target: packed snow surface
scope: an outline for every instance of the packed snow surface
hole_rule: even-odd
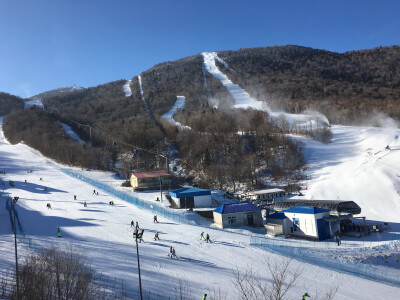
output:
[[[222,84],[233,97],[235,101],[234,108],[251,108],[268,112],[273,119],[276,119],[284,117],[289,124],[296,124],[299,126],[308,126],[313,125],[316,123],[329,124],[327,118],[321,114],[316,112],[308,112],[305,114],[291,114],[280,111],[272,111],[266,102],[260,101],[250,96],[243,88],[238,85],[233,83],[216,65],[215,60],[217,60],[223,64],[226,69],[234,71],[230,68],[226,62],[219,58],[216,52],[202,52],[204,62],[203,64],[206,70],[222,83]]]
[[[44,157],[38,152],[23,144],[11,145],[1,138],[0,143],[0,169],[6,174],[0,174],[0,178],[5,183],[4,187],[11,195],[20,197],[16,207],[23,227],[27,236],[44,247],[57,246],[64,248],[71,247],[84,251],[95,268],[104,275],[124,281],[125,288],[130,298],[137,299],[139,294],[135,243],[132,237],[131,220],[137,221],[144,230],[144,243],[139,244],[142,281],[145,299],[175,299],[180,282],[191,291],[187,299],[198,299],[205,293],[212,295],[214,290],[220,290],[227,295],[226,299],[242,299],[236,294],[233,280],[233,270],[251,268],[266,282],[272,280],[263,261],[267,254],[272,261],[279,261],[283,257],[249,246],[249,235],[226,231],[216,230],[210,227],[198,227],[159,217],[159,223],[153,223],[153,213],[139,208],[99,189],[99,195],[93,194],[94,187],[87,183],[68,176],[60,170],[64,167]],[[393,287],[293,260],[292,265],[293,269],[300,266],[303,270],[298,283],[288,294],[288,299],[300,299],[306,290],[313,298],[330,288],[339,285],[339,289],[335,299],[398,299],[400,295],[400,288]],[[2,204],[0,208],[0,241],[1,251],[0,272],[5,273],[7,268],[12,268],[14,263],[13,240],[8,213]],[[155,201],[160,191],[135,193],[131,189],[121,187],[121,181],[111,173],[72,169],[76,172],[140,198],[152,205],[167,205]],[[328,151],[326,155],[332,155],[332,165],[346,159],[342,156]],[[212,243],[207,243],[199,239],[201,231],[210,234]],[[178,259],[170,259],[167,255],[170,246],[175,247]],[[19,244],[20,262],[26,256],[27,248]],[[374,137],[384,143],[391,142],[378,134]],[[61,228],[62,239],[57,238],[57,226]],[[156,231],[161,236],[159,241],[152,240]],[[14,180],[14,188],[7,184],[8,180]],[[325,158],[325,168],[330,165],[329,158]],[[348,144],[346,155],[353,153]],[[46,203],[51,203],[52,209],[46,209]],[[109,201],[114,201],[115,207],[109,206]],[[388,198],[385,203],[393,208]],[[345,135],[346,128],[342,128],[342,134]],[[321,247],[325,247],[326,243],[320,243]]]
[[[25,110],[27,108],[28,108],[32,106],[36,106],[42,108],[43,108],[42,99],[36,98],[38,99],[33,99],[25,102],[24,105]]]
[[[86,144],[73,130],[71,127],[66,124],[62,123],[61,124],[67,134],[73,139],[81,144]]]
[[[400,130],[396,128],[386,128],[339,126],[332,126],[331,130],[333,134],[332,143],[325,144],[302,138],[297,138],[305,142],[304,152],[308,167],[306,171],[310,179],[305,182],[307,189],[301,192],[306,196],[298,198],[321,200],[353,200],[363,209],[361,215],[373,220],[396,222],[400,224]]]
[[[133,94],[132,93],[130,86],[132,80],[128,80],[123,87],[125,93],[125,97],[129,97]]]

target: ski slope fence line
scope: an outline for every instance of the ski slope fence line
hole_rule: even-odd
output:
[[[179,212],[157,204],[153,204],[148,201],[137,198],[122,191],[119,191],[105,184],[92,179],[73,171],[66,169],[62,169],[62,172],[72,177],[76,178],[89,184],[93,186],[97,189],[102,190],[107,193],[129,203],[146,210],[151,212],[156,215],[161,216],[179,223],[198,226],[203,227],[210,229],[209,226],[204,224],[204,218],[199,215],[195,212],[191,212],[187,211]],[[250,230],[255,234],[264,234],[265,230],[262,228],[254,228]],[[227,231],[221,228],[212,227],[213,230]],[[236,232],[230,231],[232,233],[241,234]]]
[[[122,191],[119,191],[105,184],[92,179],[67,169],[62,169],[62,172],[72,177],[76,178],[89,184],[105,192],[122,200],[132,204],[138,207],[149,211],[156,215],[164,217],[177,222],[192,225],[197,225],[202,226],[201,221],[202,217],[195,212],[187,212],[181,213],[172,211],[169,209],[159,205],[153,204],[149,202],[130,195]]]
[[[329,258],[326,254],[321,256],[314,253],[314,255],[311,247],[304,247],[289,245],[263,237],[255,236],[251,237],[250,245],[256,247],[304,262],[335,271],[345,273],[370,280],[379,282],[400,288],[400,270],[381,266],[376,266],[359,263],[344,262],[333,258]],[[318,248],[322,250],[325,248]]]
[[[124,280],[122,279],[113,278],[106,276],[100,273],[95,280],[95,284],[104,288],[106,292],[110,290],[113,294],[110,299],[118,299],[114,297],[130,297],[133,295],[127,295],[124,286]],[[26,236],[19,218],[17,205],[15,211],[16,229],[16,233],[17,241],[25,246],[38,255],[44,248],[41,244],[37,243],[31,238]],[[9,193],[4,192],[0,191],[0,199],[5,200],[5,209],[9,212],[10,222],[12,226],[13,230],[15,225],[13,216],[12,199]],[[76,246],[73,247],[76,248]]]

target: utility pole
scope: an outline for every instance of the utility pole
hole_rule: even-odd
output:
[[[15,209],[15,205],[19,198],[20,197],[14,197],[13,200],[13,211],[14,227],[14,231],[15,249],[15,254],[16,272],[16,278],[17,290],[16,299],[18,300],[19,298],[19,280],[18,261],[17,248],[16,229],[16,224]]]
[[[141,275],[140,270],[139,250],[138,249],[138,239],[142,238],[144,231],[145,230],[141,229],[135,228],[133,234],[134,238],[135,236],[136,246],[137,254],[138,272],[139,280],[140,296],[140,300],[142,300],[143,299],[142,294]]]
[[[158,149],[157,151],[157,160],[159,175],[160,191],[160,199],[161,203],[163,203],[162,190],[161,174],[160,167],[160,155]]]

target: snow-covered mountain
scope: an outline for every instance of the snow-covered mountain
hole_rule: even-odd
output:
[[[270,260],[280,262],[283,257],[251,246],[249,233],[242,229],[231,231],[216,230],[204,219],[202,227],[186,224],[185,219],[170,219],[158,216],[159,223],[153,223],[154,208],[167,209],[164,203],[154,201],[160,192],[134,193],[121,187],[121,182],[111,173],[80,170],[59,165],[23,144],[11,145],[1,136],[0,141],[0,153],[14,155],[0,155],[0,169],[6,173],[0,175],[5,191],[20,198],[16,206],[27,244],[19,242],[19,255],[25,257],[30,251],[29,244],[41,247],[52,245],[83,250],[97,271],[120,287],[123,280],[128,299],[137,299],[139,293],[134,241],[132,235],[131,220],[137,221],[145,231],[144,242],[139,245],[142,280],[145,299],[169,299],[175,297],[182,286],[187,287],[187,299],[195,299],[206,293],[212,298],[220,290],[228,299],[241,299],[236,292],[233,271],[249,268],[267,282],[272,279],[263,261],[267,255]],[[334,176],[334,168],[356,172],[354,176],[371,172],[368,168],[363,172],[357,166],[363,166],[362,157],[370,155],[362,149],[369,149],[376,159],[397,158],[397,131],[364,128],[359,138],[354,134],[355,129],[347,127],[334,128],[335,137],[331,146],[306,141],[310,162],[315,157],[325,158],[319,167],[311,165],[309,172],[312,179]],[[295,258],[290,268],[300,267],[302,271],[295,286],[288,294],[289,299],[297,299],[306,291],[313,297],[320,296],[330,289],[339,287],[335,299],[397,299],[400,295],[400,287],[394,287],[313,265],[299,262]],[[358,253],[373,255],[377,246],[383,257],[388,249],[397,249],[393,241],[385,241],[376,236],[369,238],[368,249],[360,242],[344,238],[342,249],[332,248],[337,257],[343,256],[341,251],[354,260],[360,259]],[[3,204],[0,209],[2,259],[1,272],[12,267],[14,262],[13,237],[7,210]],[[138,207],[88,183],[67,175],[63,172],[65,168],[118,191],[139,198],[143,204]],[[319,243],[315,251],[327,252],[332,246],[331,241]],[[210,234],[212,243],[207,243],[198,239],[202,230]],[[179,259],[171,259],[167,255],[170,245],[175,248]],[[317,191],[316,180],[314,185],[310,183],[307,192]],[[302,241],[303,247],[316,246],[313,242]],[[381,177],[381,182],[390,185],[390,177]],[[380,146],[387,143],[393,148],[390,152]],[[63,238],[57,239],[57,227],[61,228]],[[154,232],[159,232],[160,241],[153,241]],[[350,179],[336,177],[336,181],[344,183]],[[344,150],[342,155],[337,153],[335,146]],[[397,232],[398,226],[391,226],[391,232]],[[14,181],[14,187],[7,184],[8,180]],[[52,209],[46,209],[46,203],[51,203]],[[114,201],[115,207],[109,206],[109,201]],[[100,195],[93,194],[93,188],[98,191]],[[375,201],[376,208],[383,204]],[[352,165],[350,161],[356,161],[357,165]],[[367,165],[371,163],[366,157]],[[356,185],[353,191],[357,192]]]

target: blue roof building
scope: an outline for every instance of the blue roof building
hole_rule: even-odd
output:
[[[323,240],[330,238],[331,230],[328,222],[325,221],[325,217],[329,217],[330,210],[309,206],[297,206],[266,216],[267,221],[266,228],[268,234],[275,235],[280,234],[291,235],[310,239]]]
[[[222,228],[240,226],[262,226],[263,222],[261,212],[261,208],[249,202],[242,203],[224,204],[213,210],[214,221],[218,226]]]
[[[179,188],[181,189],[171,190],[169,193],[176,207],[181,208],[209,207],[211,207],[211,190],[206,189],[202,189],[190,187]]]

